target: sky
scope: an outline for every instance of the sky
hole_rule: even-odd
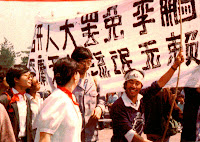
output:
[[[101,0],[97,1],[84,1],[52,2],[28,2],[4,1],[0,1],[0,43],[4,42],[4,37],[13,44],[15,52],[18,52],[27,50],[27,47],[31,46],[34,33],[34,29],[36,16],[46,17],[50,17],[53,14],[55,18],[63,17],[70,18],[77,16],[77,12],[82,13],[87,13],[95,11],[105,7],[116,3],[123,0]]]

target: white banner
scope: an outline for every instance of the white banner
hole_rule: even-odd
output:
[[[200,36],[199,32],[200,28],[200,0],[181,0],[181,8],[179,7],[178,0],[126,0],[128,1],[118,3],[104,9],[70,19],[38,18],[35,27],[35,31],[32,48],[29,60],[29,67],[36,71],[38,78],[42,85],[42,90],[53,90],[56,84],[53,80],[53,64],[59,57],[70,56],[73,50],[78,46],[82,46],[91,50],[93,54],[93,64],[90,69],[91,74],[96,77],[101,81],[102,87],[105,92],[122,91],[124,79],[123,78],[124,72],[132,68],[142,69],[145,73],[144,87],[148,86],[154,81],[158,80],[171,66],[180,49],[181,41],[180,22],[179,9],[180,8],[182,21],[182,36],[183,54],[186,60],[181,66],[181,70],[179,86],[198,87],[200,83],[199,76],[200,72],[198,64],[200,51],[199,46]],[[166,86],[175,86],[177,79],[177,70],[176,72]]]

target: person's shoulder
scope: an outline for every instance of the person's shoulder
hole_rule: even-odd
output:
[[[59,110],[61,108],[63,108],[63,109],[59,111],[61,111],[65,110],[64,107],[65,108],[69,102],[68,103],[67,95],[63,94],[65,93],[63,92],[59,89],[55,89],[49,97],[48,97],[44,100],[40,109],[41,112],[46,115],[47,114],[49,114],[49,112],[55,112]]]
[[[57,88],[58,89],[56,89],[51,93],[52,94],[48,96],[44,101],[45,105],[47,103],[53,103],[59,101],[60,104],[67,103],[68,103],[69,99],[69,98],[64,92]]]
[[[124,104],[122,98],[121,97],[115,101],[112,106],[113,108],[118,107],[122,107]]]
[[[7,92],[3,92],[0,96],[0,103],[1,103],[6,107],[10,101],[12,96],[12,94],[10,90],[5,91]]]
[[[51,94],[52,95],[50,95],[44,100],[49,100],[59,98],[63,95],[63,92],[59,89],[58,88],[54,90]]]
[[[0,96],[0,100],[3,101],[3,100],[7,100],[7,95],[4,93],[3,92]]]
[[[0,103],[0,110],[1,110],[0,112],[2,112],[3,109],[4,110],[5,109],[3,105],[3,104]]]

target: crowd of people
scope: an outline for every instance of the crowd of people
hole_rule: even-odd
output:
[[[152,141],[157,142],[161,141],[168,142],[172,134],[168,133],[163,137],[166,128],[162,127],[171,117],[180,123],[183,127],[182,131],[181,140],[183,142],[199,140],[199,133],[196,133],[196,129],[200,126],[196,124],[199,107],[200,89],[196,88],[183,88],[185,94],[179,93],[176,97],[173,90],[168,88],[163,88],[173,75],[176,70],[184,61],[181,51],[177,56],[173,65],[168,70],[159,80],[155,81],[148,87],[142,89],[145,76],[143,71],[136,69],[131,69],[125,72],[124,77],[124,92],[120,93],[110,93],[106,95],[102,94],[100,82],[88,72],[92,62],[92,53],[88,48],[80,47],[75,48],[70,57],[66,57],[60,58],[54,63],[53,70],[57,88],[51,93],[44,95],[44,92],[40,92],[40,83],[36,77],[35,72],[22,65],[14,65],[8,69],[0,68],[0,82],[1,86],[0,93],[0,141],[3,142],[89,142],[98,142],[98,121],[103,115],[107,106],[112,122],[113,135],[110,142],[145,142]],[[143,132],[148,138],[144,139],[141,135]],[[170,110],[172,106],[172,114],[170,117]]]

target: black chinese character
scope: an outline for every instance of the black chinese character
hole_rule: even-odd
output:
[[[179,6],[179,0],[160,0],[160,8],[161,16],[162,26],[173,26],[173,23],[177,24],[180,23],[180,16],[179,10],[181,13],[182,22],[189,21],[196,18],[197,17],[196,15],[195,4],[195,0],[181,0],[181,9]]]
[[[35,52],[36,44],[35,46],[36,42],[36,38],[38,40],[38,46],[37,44],[38,48],[38,52],[40,50],[42,50],[42,41],[43,33],[42,35],[41,30],[43,26],[42,24],[38,24],[40,25],[35,25],[35,29],[34,38],[32,43],[32,47],[31,52]],[[36,34],[36,37],[35,36]]]
[[[152,69],[157,68],[161,66],[160,61],[159,62],[160,55],[157,55],[157,56],[156,60],[157,64],[154,63],[154,52],[159,52],[159,49],[157,48],[149,49],[148,46],[154,44],[156,44],[156,41],[155,40],[151,40],[151,41],[146,42],[142,44],[139,44],[139,48],[145,47],[147,49],[143,51],[141,51],[141,54],[145,54],[147,55],[147,59],[146,64],[148,66],[144,67],[143,66],[143,70],[147,70],[151,69],[151,65],[152,67]]]
[[[166,38],[166,41],[172,41],[172,43],[169,43],[168,46],[168,50],[170,51],[169,54],[173,54],[174,55],[170,55],[169,60],[167,65],[169,65],[172,61],[174,57],[174,61],[175,59],[177,54],[180,50],[181,49],[180,45],[181,47],[180,42],[181,41],[177,42],[176,40],[180,40],[180,35],[176,36],[174,36],[174,31],[173,33],[172,31],[171,36],[172,37]]]
[[[114,64],[114,73],[117,74],[121,74],[121,71],[117,69],[117,65],[115,59],[119,58],[118,57],[118,55],[115,55],[118,53],[115,51],[110,51],[109,53],[113,56],[111,58]]]
[[[37,30],[38,28],[37,32],[38,46],[38,50],[40,50],[41,49],[42,51],[42,40],[41,39],[43,36],[42,32],[41,34],[41,29],[43,25],[42,24],[38,24],[40,25],[37,25]],[[40,46],[40,49],[39,48]]]
[[[49,39],[51,42],[58,51],[59,49],[59,47],[57,45],[50,36],[50,26],[48,24],[48,28],[47,39],[46,52],[48,52],[49,43]]]
[[[126,57],[129,57],[129,52],[128,48],[123,48],[118,50],[117,50],[120,55],[120,60],[122,64],[122,69],[123,75],[126,71],[125,70],[125,65],[129,66],[128,67],[128,69],[131,69],[130,63],[131,65],[132,61],[133,60],[127,60]]]
[[[198,48],[199,42],[197,41],[195,41],[197,36],[198,32],[196,29],[195,31],[193,31],[185,33],[185,37],[186,37],[185,41],[186,49],[186,62],[187,60],[186,64],[187,66],[190,65],[191,61],[193,60],[198,64],[199,64],[198,61],[197,56],[198,58]],[[191,40],[191,42],[188,41]]]
[[[107,12],[104,16],[103,14],[103,18],[105,18],[104,22],[105,24],[105,28],[108,29],[109,29],[109,37],[104,39],[104,41],[105,43],[111,40],[111,33],[113,29],[113,34],[114,40],[116,40],[124,38],[124,32],[122,29],[120,32],[121,36],[117,36],[116,33],[116,27],[120,25],[122,25],[121,19],[122,17],[121,15],[117,15],[117,5],[110,7],[107,9]],[[113,17],[111,13],[111,12],[113,11]]]
[[[29,68],[36,72],[35,65],[35,59],[30,59],[29,62]]]
[[[152,0],[140,0],[140,1],[133,3],[133,7],[137,7],[137,12],[133,13],[133,17],[136,17],[137,15],[137,19],[140,20],[138,23],[134,23],[133,26],[133,27],[137,27],[142,25],[143,29],[144,30],[140,31],[140,35],[147,34],[146,22],[147,23],[155,23],[155,19],[154,18],[150,19],[147,19],[148,15],[146,14],[149,12],[153,12],[154,10],[154,8],[149,8],[148,2],[149,3],[154,1]]]
[[[102,53],[100,50],[99,52],[95,53],[92,54],[96,57],[94,58],[98,60],[98,64],[99,70],[100,71],[99,76],[102,78],[106,78],[110,77],[110,74],[108,70],[107,69],[106,65],[105,64],[104,57],[105,57]],[[92,73],[93,74],[94,74],[93,70]]]
[[[42,55],[39,55],[38,58],[38,68],[39,76],[39,80],[41,83],[42,84],[45,86],[46,82],[46,78],[45,73],[46,66],[44,64],[44,59],[42,59]]]
[[[83,30],[81,31],[86,33],[83,33],[83,37],[87,36],[88,38],[84,45],[86,47],[91,45],[95,45],[99,43],[94,39],[94,35],[99,34],[99,32],[98,31],[94,32],[91,32],[91,29],[95,29],[98,27],[95,25],[91,25],[92,22],[98,22],[98,13],[96,10],[96,12],[85,15],[87,16],[82,16],[81,19],[81,23],[83,24],[87,23],[87,26],[80,29]],[[87,32],[85,32],[86,30]],[[93,41],[90,41],[91,40]]]
[[[63,50],[65,50],[67,45],[67,35],[68,33],[72,41],[75,48],[77,47],[76,43],[69,29],[70,28],[74,27],[74,24],[70,23],[69,25],[68,22],[68,18],[65,23],[65,25],[61,26],[60,27],[60,31],[65,30],[65,42],[63,46]]]

